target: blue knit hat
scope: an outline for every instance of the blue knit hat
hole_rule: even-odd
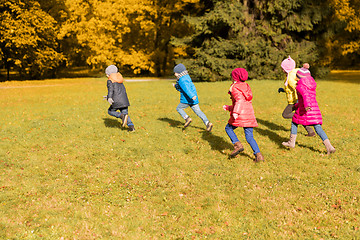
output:
[[[181,63],[175,66],[173,71],[175,72],[173,73],[179,73],[179,74],[186,70],[186,67],[182,64]]]
[[[114,65],[112,65],[108,66],[105,70],[105,74],[108,75],[112,74],[113,73],[117,73],[118,72],[118,68]]]

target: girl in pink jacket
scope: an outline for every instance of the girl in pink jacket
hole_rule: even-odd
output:
[[[335,148],[331,144],[326,134],[322,128],[322,117],[316,98],[316,87],[317,85],[314,79],[312,78],[309,70],[305,68],[302,68],[297,71],[297,77],[300,79],[297,83],[296,89],[298,96],[298,101],[294,107],[296,110],[294,115],[292,119],[290,140],[287,142],[283,142],[282,144],[287,147],[294,148],[296,140],[297,134],[297,128],[299,124],[306,126],[314,126],[315,131],[320,137],[322,139],[327,151],[327,155],[335,152]]]
[[[234,131],[238,127],[243,127],[245,133],[245,137],[247,141],[250,145],[254,153],[255,157],[255,162],[263,161],[264,158],[260,151],[256,141],[253,136],[253,128],[258,126],[254,113],[252,102],[253,95],[250,86],[245,82],[248,77],[247,71],[243,68],[237,68],[232,71],[231,75],[233,82],[230,87],[229,93],[232,101],[232,106],[224,105],[223,109],[230,112],[230,118],[227,125],[226,124],[225,130],[234,145],[234,149],[230,155],[231,157],[235,156],[245,149],[238,139]]]

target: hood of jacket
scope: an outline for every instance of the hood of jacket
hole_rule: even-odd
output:
[[[316,90],[316,87],[317,85],[314,79],[310,76],[302,78],[301,78],[298,83],[299,84],[305,85],[304,86],[308,89],[314,91]]]
[[[122,77],[121,73],[117,72],[118,73],[111,73],[109,77],[109,81],[110,79],[113,83],[115,82],[119,83],[123,83],[124,82],[123,75]]]

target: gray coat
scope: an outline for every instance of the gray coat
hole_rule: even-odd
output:
[[[126,91],[124,84],[115,82],[113,82],[110,80],[108,80],[107,83],[108,92],[107,99],[112,98],[114,102],[112,105],[113,108],[124,108],[130,106]]]

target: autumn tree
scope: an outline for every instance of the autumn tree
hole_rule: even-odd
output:
[[[83,56],[86,64],[95,68],[102,67],[113,62],[121,68],[130,70],[133,74],[154,74],[158,76],[162,76],[166,74],[166,70],[173,64],[173,55],[172,46],[169,41],[173,35],[182,36],[188,29],[181,19],[184,10],[188,5],[199,0],[187,0],[183,1],[177,0],[115,0],[117,1],[107,0],[102,1],[94,0],[85,1],[77,0],[67,0],[66,4],[70,17],[62,27],[60,37],[63,46],[68,46],[64,48],[69,60],[69,65],[81,62],[81,59],[76,58],[75,53],[79,56]],[[75,63],[70,61],[76,59]]]
[[[356,0],[351,1],[349,0],[331,0],[335,11],[335,16],[341,21],[346,23],[345,31],[349,32],[349,42],[343,44],[342,46],[343,50],[343,54],[356,53],[360,54],[360,1]]]
[[[0,2],[0,33],[1,37],[0,41],[1,61],[3,65],[8,71],[8,79],[10,69],[13,68],[18,71],[21,76],[25,76],[32,79],[41,77],[51,73],[59,64],[63,59],[63,55],[57,51],[56,26],[56,21],[48,14],[41,9],[40,5],[37,1],[29,0],[10,0]]]
[[[77,0],[66,0],[65,3],[68,15],[68,17],[61,27],[58,37],[61,43],[63,51],[67,59],[67,66],[71,66],[88,65],[94,68],[101,67],[105,64],[114,63],[118,56],[124,55],[121,50],[122,38],[124,32],[129,31],[125,26],[127,22],[125,17],[124,1],[104,1],[91,0],[87,1]]]
[[[158,76],[163,76],[167,74],[167,70],[172,68],[174,65],[174,55],[173,46],[170,39],[174,36],[181,37],[186,35],[190,30],[187,23],[183,23],[182,16],[187,12],[191,12],[199,1],[200,0],[149,0],[147,1],[142,1],[129,15],[129,19],[131,19],[129,27],[131,31],[125,35],[124,47],[126,48],[133,45],[139,50],[147,55],[151,64],[148,71]]]
[[[326,28],[326,34],[324,39],[322,39],[323,53],[322,63],[334,69],[351,68],[358,68],[360,60],[360,1],[338,0],[330,0],[329,5],[332,11],[329,20],[324,24]]]

